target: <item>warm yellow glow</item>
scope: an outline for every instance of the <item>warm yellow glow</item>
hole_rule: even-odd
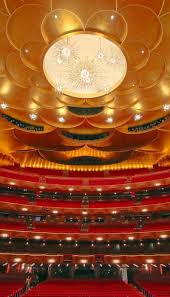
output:
[[[128,190],[132,188],[130,186],[126,186],[125,189]]]
[[[88,213],[88,211],[84,210],[82,212],[83,215],[87,215]]]
[[[72,237],[66,237],[65,240],[68,241],[72,241]]]
[[[51,264],[55,263],[55,259],[50,259],[49,258],[48,263]]]
[[[9,94],[11,90],[11,83],[9,81],[5,81],[3,85],[1,86],[0,93],[1,91],[1,96],[4,95],[4,96]]]
[[[95,34],[86,33],[82,34],[78,33],[57,41],[49,47],[44,57],[43,68],[45,75],[50,84],[55,88],[57,93],[80,98],[89,98],[100,97],[112,92],[115,88],[119,86],[125,77],[127,70],[127,64],[125,56],[122,50],[117,44],[103,36],[99,36]]]
[[[148,210],[149,209],[146,208],[142,209],[142,212],[148,212]]]
[[[135,239],[134,236],[130,236],[129,235],[128,240],[134,240]]]
[[[99,192],[103,191],[102,190],[102,188],[97,188],[96,190]]]
[[[120,260],[118,259],[113,259],[113,263],[115,264],[119,264],[120,262]]]
[[[53,210],[52,213],[54,214],[58,214],[58,210]]]
[[[25,212],[29,211],[28,210],[28,208],[24,208],[24,206],[21,210]]]
[[[21,262],[23,260],[20,258],[14,258],[14,262],[17,263]]]
[[[41,236],[37,235],[33,237],[35,238],[34,239],[38,240],[41,239]]]
[[[146,259],[146,263],[150,264],[154,262],[154,260],[152,259]]]
[[[113,209],[112,214],[117,214],[117,212],[118,211],[114,210]]]
[[[9,182],[10,185],[15,185],[15,182]]]
[[[168,235],[166,234],[162,234],[161,233],[160,238],[164,239],[168,238]]]
[[[98,241],[102,241],[103,239],[103,237],[97,237],[96,240]]]
[[[9,236],[10,235],[6,233],[2,233],[1,236],[3,238],[8,238]]]
[[[73,186],[72,188],[71,186],[68,190],[71,192],[74,190]]]
[[[80,263],[84,264],[88,263],[88,260],[86,259],[82,259],[81,258]]]

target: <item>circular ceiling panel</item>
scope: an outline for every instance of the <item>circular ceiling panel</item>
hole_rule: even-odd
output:
[[[46,77],[53,87],[59,92],[69,96],[81,98],[94,98],[103,96],[109,93],[119,86],[124,79],[127,71],[127,64],[125,56],[123,52],[117,44],[102,36],[87,33],[83,34],[76,34],[57,41],[48,49],[44,57],[43,66]]]

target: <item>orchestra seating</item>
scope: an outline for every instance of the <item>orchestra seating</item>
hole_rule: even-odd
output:
[[[25,286],[25,281],[23,276],[14,275],[10,275],[6,274],[7,275],[0,276],[0,297],[7,297],[12,296],[16,293],[23,289]]]
[[[121,281],[99,280],[49,280],[42,283],[27,292],[24,296],[29,297],[36,297],[40,296],[45,297],[114,297],[140,297],[144,296],[143,294],[133,287]]]
[[[158,297],[169,297],[170,295],[170,282],[165,283],[167,282],[153,281],[139,281],[138,283],[140,287],[144,289],[144,290],[149,296]]]

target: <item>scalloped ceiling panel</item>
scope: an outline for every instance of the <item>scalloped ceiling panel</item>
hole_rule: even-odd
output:
[[[148,1],[140,0],[102,0],[98,1],[54,0],[0,0],[0,134],[0,153],[9,157],[7,163],[1,162],[1,166],[18,164],[25,167],[30,166],[39,167],[40,163],[48,169],[53,164],[56,169],[78,170],[100,170],[117,168],[152,167],[157,164],[168,164],[170,153],[170,16],[170,6],[167,0]],[[145,161],[142,157],[141,153],[145,155]]]

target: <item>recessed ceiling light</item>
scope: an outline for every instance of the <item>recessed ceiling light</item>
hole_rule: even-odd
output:
[[[50,259],[49,258],[48,263],[52,264],[55,263],[55,259]]]
[[[66,237],[65,240],[67,241],[71,241],[72,239],[72,237]]]
[[[141,210],[143,211],[141,212],[147,212],[149,210],[145,208]]]
[[[128,240],[134,240],[135,239],[134,236],[130,236],[129,235]]]
[[[22,259],[20,258],[14,258],[14,262],[18,263],[21,262]]]
[[[80,263],[84,264],[88,263],[88,260],[86,259],[82,259],[81,258]]]
[[[98,241],[102,241],[103,239],[103,237],[97,237],[96,240]]]
[[[2,233],[1,236],[3,238],[8,238],[10,236],[6,233]]]
[[[102,190],[102,188],[97,188],[96,190],[99,192],[103,191]]]
[[[71,186],[68,190],[71,192],[74,190],[73,186],[72,188]]]
[[[115,16],[113,15],[111,15],[110,19],[113,20],[114,20]]]
[[[54,18],[57,19],[58,19],[58,15],[54,15]]]
[[[120,260],[118,259],[113,259],[113,263],[115,264],[119,264],[120,262]]]
[[[15,182],[9,182],[10,185],[15,185]]]
[[[170,109],[170,104],[164,104],[163,107],[164,112],[165,111],[169,111]]]
[[[28,208],[24,208],[24,206],[21,210],[25,212],[29,211],[28,210]]]
[[[54,214],[58,214],[58,210],[53,210],[52,213]]]
[[[138,121],[142,119],[142,115],[140,114],[135,114],[134,117],[134,121]]]
[[[38,116],[38,115],[34,113],[30,113],[32,114],[29,114],[29,118],[32,120],[35,120],[33,121],[37,120]]]
[[[111,212],[113,213],[111,214],[117,214],[117,211],[115,210]]]
[[[164,239],[168,238],[168,235],[166,234],[162,234],[161,233],[160,238]]]
[[[146,263],[150,264],[154,262],[154,260],[152,259],[146,259]]]
[[[35,238],[33,239],[40,240],[41,238],[41,236],[37,235],[33,237]]]
[[[84,210],[82,212],[83,215],[87,215],[88,213],[88,211]]]
[[[61,117],[58,118],[58,120],[60,123],[64,123],[65,122],[65,118],[61,116]]]
[[[155,186],[160,186],[162,184],[160,183],[155,183]]]
[[[126,186],[125,189],[128,190],[132,188],[130,186]]]
[[[113,122],[113,118],[112,117],[108,117],[106,120],[107,123],[112,123]]]
[[[46,187],[44,186],[39,186],[40,189],[44,189]]]
[[[1,109],[7,109],[8,108],[8,104],[6,103],[1,103],[0,106]]]

